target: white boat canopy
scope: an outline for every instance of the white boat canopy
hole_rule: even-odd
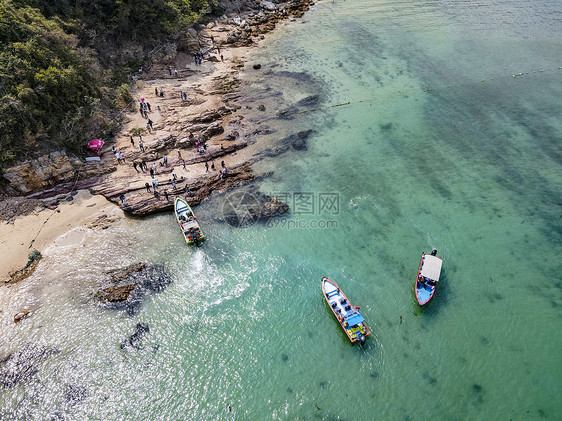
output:
[[[442,264],[442,260],[438,257],[426,254],[424,258],[424,262],[422,266],[421,276],[428,278],[437,282],[440,276]]]

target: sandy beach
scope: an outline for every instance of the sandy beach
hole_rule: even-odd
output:
[[[10,223],[1,223],[0,228],[0,245],[3,251],[3,263],[0,267],[0,278],[3,280],[7,279],[10,273],[20,269],[27,263],[28,255],[34,250],[42,251],[66,233],[78,227],[86,229],[88,224],[95,221],[99,216],[105,213],[109,214],[115,212],[124,215],[120,209],[106,200],[103,196],[93,196],[85,190],[81,190],[75,195],[74,200],[62,204],[55,210],[46,209],[16,219]],[[72,241],[69,237],[68,241]]]

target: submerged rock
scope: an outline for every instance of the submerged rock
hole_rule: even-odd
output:
[[[145,334],[149,332],[150,330],[148,325],[143,323],[137,323],[135,331],[127,340],[122,341],[120,345],[121,349],[125,349],[131,347],[138,350],[142,348],[142,344],[141,342]]]
[[[293,134],[281,140],[279,144],[286,146],[286,147],[290,146],[297,150],[307,150],[307,140],[309,136],[313,133],[313,130],[307,130],[303,131],[296,133],[298,134]]]
[[[79,385],[67,385],[64,395],[65,403],[72,405],[78,403],[83,400],[87,397],[87,390],[85,386]]]
[[[317,104],[319,99],[318,95],[311,95],[307,97],[302,99],[299,101],[297,103],[298,106],[309,106]]]
[[[96,297],[101,303],[110,308],[115,309],[126,309],[129,313],[133,313],[149,291],[157,292],[161,291],[173,281],[163,266],[159,265],[148,266],[143,263],[136,263],[126,267],[106,272],[109,277],[104,283],[110,285],[103,288],[96,293]]]
[[[229,193],[225,196],[222,208],[222,220],[232,226],[239,228],[248,227],[261,220],[268,219],[281,215],[289,211],[289,206],[276,198],[272,197],[260,192],[255,188],[239,189]]]
[[[295,106],[291,106],[287,108],[282,110],[277,113],[277,117],[281,119],[292,119],[294,115],[298,113],[299,109]]]
[[[39,364],[45,360],[50,355],[57,353],[59,351],[55,348],[28,343],[4,360],[0,362],[0,385],[7,387],[12,387],[22,381],[26,380],[34,374],[39,371]]]

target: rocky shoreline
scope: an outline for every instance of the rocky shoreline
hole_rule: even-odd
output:
[[[21,270],[31,249],[42,251],[58,237],[74,227],[103,225],[106,230],[116,218],[97,197],[102,196],[130,216],[143,216],[173,210],[174,197],[182,195],[195,207],[211,196],[224,197],[227,193],[249,188],[254,200],[246,204],[254,221],[280,215],[289,211],[289,207],[276,198],[261,193],[255,182],[271,175],[267,167],[255,172],[254,165],[265,158],[274,158],[289,150],[304,150],[311,130],[298,131],[291,121],[293,114],[315,108],[318,102],[316,92],[294,103],[281,101],[282,91],[268,87],[249,87],[241,81],[240,72],[275,86],[278,77],[297,85],[312,85],[307,75],[298,73],[276,72],[259,64],[246,65],[253,46],[281,21],[300,17],[313,5],[313,0],[293,0],[280,3],[247,3],[248,9],[225,15],[206,25],[197,25],[172,47],[168,45],[152,55],[153,66],[137,76],[135,97],[154,103],[151,112],[145,117],[134,111],[128,114],[119,134],[105,143],[99,160],[85,160],[59,151],[3,169],[3,177],[10,182],[0,187],[0,220],[5,222],[1,243],[10,248],[10,267],[6,266],[2,275],[8,286],[30,269]],[[219,210],[215,220],[238,226],[241,222],[235,211],[226,214]],[[199,66],[188,56],[196,47],[205,54]],[[114,149],[124,153],[124,162],[117,162],[113,153]],[[155,122],[152,130],[145,129],[148,118]],[[290,134],[277,132],[277,126],[285,126]],[[157,180],[157,191],[153,189],[152,178]],[[154,176],[149,175],[150,168],[155,171]],[[143,149],[138,148],[142,138]]]
[[[244,58],[228,57],[229,49],[254,45],[264,34],[273,30],[279,21],[301,17],[314,2],[310,0],[293,0],[282,3],[248,3],[245,11],[220,18],[196,30],[189,30],[185,38],[172,47],[165,48],[151,58],[155,63],[150,70],[138,75],[139,90],[136,95],[152,100],[149,96],[155,87],[166,92],[164,99],[157,97],[153,100],[163,102],[160,116],[149,116],[155,119],[155,135],[146,133],[137,113],[133,115],[114,141],[107,141],[100,161],[87,162],[62,152],[55,152],[4,170],[4,177],[9,183],[4,192],[10,205],[0,206],[0,218],[7,221],[43,208],[56,209],[60,203],[71,200],[76,190],[87,189],[93,194],[100,194],[110,201],[121,206],[123,211],[131,215],[142,216],[171,209],[175,195],[186,195],[192,205],[198,205],[214,191],[224,192],[250,182],[262,176],[256,176],[251,165],[259,157],[255,156],[243,161],[231,159],[240,150],[257,141],[257,137],[267,132],[267,128],[253,127],[246,134],[240,125],[225,135],[225,126],[243,120],[241,107],[237,102],[240,96],[239,72],[245,65]],[[142,160],[149,166],[156,165],[158,193],[146,191],[146,178],[139,181],[131,168],[132,162],[140,164]],[[190,65],[179,66],[185,54],[194,52],[196,47],[204,53],[204,62],[223,67],[223,71],[194,68]],[[122,151],[132,139],[138,144],[139,134],[143,135],[144,151],[134,148],[125,152],[125,161],[128,171],[114,160],[111,146]],[[200,170],[204,163],[216,160],[217,171],[207,173]],[[186,101],[180,100],[176,94],[181,82],[190,98]],[[219,160],[230,160],[226,173],[221,178]],[[195,150],[195,142],[208,150],[202,155]],[[229,63],[222,63],[215,49],[226,56]],[[198,79],[192,86],[184,85],[193,77]],[[159,166],[164,155],[168,160],[167,165]],[[286,118],[284,112],[274,118]],[[194,172],[194,176],[178,174]],[[177,173],[177,182],[170,180]],[[166,189],[169,200],[163,195]],[[124,196],[126,205],[119,199]]]
[[[312,4],[313,0],[295,0],[282,3],[257,2],[243,13],[220,18],[197,31],[197,46],[207,53],[203,61],[210,66],[192,69],[186,65],[180,66],[181,54],[165,52],[154,60],[155,65],[138,78],[136,95],[159,105],[149,116],[155,123],[152,132],[143,129],[147,121],[137,113],[129,114],[120,134],[106,143],[99,161],[85,161],[62,152],[55,152],[4,170],[3,175],[10,185],[2,187],[3,199],[0,203],[0,219],[11,225],[21,216],[31,216],[32,224],[5,232],[18,239],[12,243],[2,239],[2,244],[21,246],[23,255],[28,256],[27,243],[31,248],[47,221],[56,228],[46,238],[44,246],[57,237],[54,233],[81,226],[105,229],[121,216],[121,212],[111,215],[106,204],[99,204],[99,195],[121,208],[124,213],[134,216],[144,216],[173,209],[174,197],[181,195],[194,207],[213,195],[242,194],[237,204],[243,204],[252,221],[274,217],[290,211],[288,205],[259,191],[259,187],[251,183],[271,175],[269,171],[255,172],[253,165],[262,159],[276,156],[290,149],[304,150],[311,131],[298,131],[269,143],[261,139],[277,132],[263,123],[273,119],[288,120],[296,109],[290,107],[277,112],[262,105],[256,107],[263,117],[250,120],[244,113],[253,107],[243,103],[244,96],[258,102],[272,93],[242,93],[239,73],[245,66],[244,54],[232,53],[231,49],[244,48],[252,45],[283,20],[301,17]],[[139,262],[123,268],[108,270],[91,297],[94,305],[135,314],[143,300],[152,293],[161,291],[171,283],[172,279],[163,266]],[[60,351],[56,348],[30,342],[22,348],[6,355],[0,361],[0,387],[13,387],[34,375],[49,356]],[[123,351],[141,349],[143,337],[149,332],[148,324],[138,323],[133,334],[120,345]],[[16,283],[33,273],[40,259],[40,255],[6,281],[5,288],[20,288]],[[36,309],[27,305],[17,306],[18,312],[11,313],[14,322],[26,326],[33,322]],[[248,221],[234,208],[224,208],[217,218],[233,226],[244,226]],[[79,387],[69,386],[67,399],[70,403],[84,398],[86,392]],[[115,162],[112,147],[125,153],[125,162]],[[298,106],[313,107],[318,98],[312,96]],[[154,171],[158,187],[156,191],[151,183],[150,168]],[[216,47],[227,58],[225,63],[212,52]],[[261,72],[261,65],[254,65],[249,71]],[[177,75],[170,70],[171,65],[180,67]],[[180,98],[177,92],[187,92],[188,99]],[[183,49],[190,50],[194,44],[187,42]],[[166,92],[165,96],[157,95],[157,88]],[[84,199],[85,190],[95,196]],[[140,133],[143,140],[143,151],[139,147]],[[25,239],[18,235],[32,230]],[[225,160],[225,173],[219,172]],[[144,171],[140,165],[142,161],[147,165]],[[80,201],[80,206],[67,206]],[[196,142],[203,148],[197,151]],[[70,215],[77,219],[68,221]],[[40,213],[45,209],[53,211]]]

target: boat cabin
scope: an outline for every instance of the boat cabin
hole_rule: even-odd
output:
[[[418,279],[420,282],[427,283],[431,285],[436,285],[439,280],[441,271],[442,263],[442,259],[432,255],[424,254],[422,266],[419,274]]]

